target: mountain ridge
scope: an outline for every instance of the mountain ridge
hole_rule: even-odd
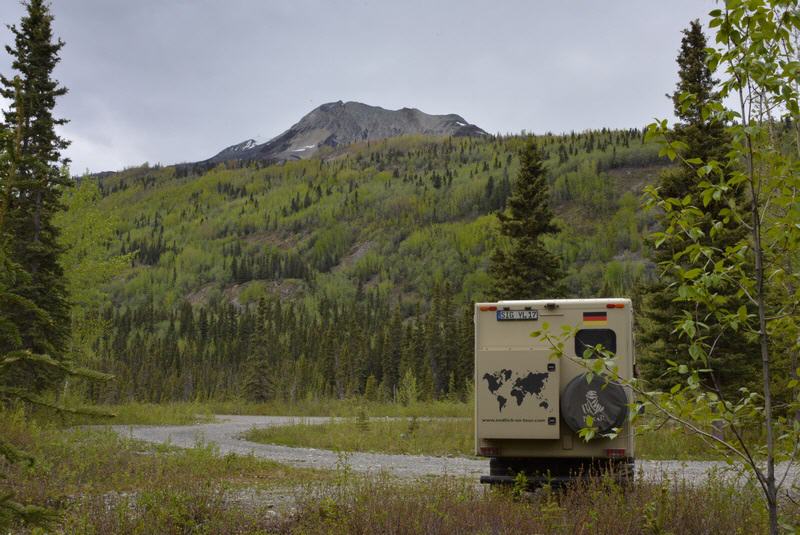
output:
[[[318,106],[281,134],[263,143],[258,143],[252,138],[227,147],[212,157],[199,163],[214,164],[232,160],[249,161],[259,160],[273,162],[307,159],[313,155],[322,147],[338,147],[361,141],[372,141],[405,135],[466,136],[489,136],[487,132],[456,114],[432,115],[415,108],[404,108],[392,110],[353,101],[344,102],[340,100]]]

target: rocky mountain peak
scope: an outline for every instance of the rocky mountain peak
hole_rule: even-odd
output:
[[[300,121],[281,134],[261,145],[251,139],[228,147],[206,162],[214,163],[231,160],[254,160],[281,161],[310,158],[321,146],[338,147],[361,141],[370,141],[411,134],[439,136],[481,136],[489,134],[456,114],[440,115],[429,115],[415,108],[403,108],[399,110],[390,110],[353,101],[346,102],[339,101],[322,104],[303,117]]]

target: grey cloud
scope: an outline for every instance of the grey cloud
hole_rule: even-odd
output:
[[[300,0],[294,1],[124,0],[53,0],[55,32],[66,42],[57,76],[71,91],[59,102],[57,113],[72,120],[63,133],[75,142],[69,151],[75,171],[115,169],[145,161],[168,163],[205,159],[227,145],[252,137],[276,135],[320,103],[336,100],[355,100],[394,109],[409,105],[430,113],[457,113],[490,132],[561,131],[606,126],[617,127],[640,126],[656,116],[670,117],[672,105],[663,95],[673,89],[676,77],[674,60],[684,26],[713,8],[713,3],[693,0],[664,1],[564,2],[431,0],[381,1]],[[5,2],[0,9],[0,20],[14,24],[23,13],[20,4]],[[10,60],[0,55],[0,69],[7,73]],[[11,34],[0,31],[0,42],[7,43]]]

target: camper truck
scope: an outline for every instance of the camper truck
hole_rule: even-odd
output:
[[[530,486],[566,483],[574,478],[607,471],[623,481],[633,479],[634,435],[628,416],[633,397],[630,388],[621,383],[633,377],[635,363],[633,341],[633,312],[630,300],[617,298],[511,301],[476,303],[474,312],[475,334],[475,455],[490,457],[490,473],[481,477],[481,483],[498,484],[513,483],[518,473],[523,472]],[[600,376],[588,377],[584,351],[599,344],[614,354],[620,382],[614,382]],[[565,341],[562,355],[554,354],[552,344],[530,334],[544,327],[556,338],[563,334],[563,325],[577,329],[574,336]],[[596,428],[596,436],[587,442],[579,435],[579,431],[588,427]],[[621,429],[614,438],[604,437],[613,429]]]

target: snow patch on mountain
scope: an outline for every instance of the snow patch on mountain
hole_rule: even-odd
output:
[[[485,136],[489,134],[477,126],[469,123],[457,114],[431,115],[414,108],[403,108],[399,110],[390,110],[357,102],[345,102],[339,101],[324,104],[313,110],[285,132],[265,142],[257,142],[254,138],[229,147],[202,163],[213,164],[230,160],[251,161],[255,160],[280,161],[311,158],[322,146],[335,147],[347,145],[357,142],[370,141],[405,135],[452,136]]]

